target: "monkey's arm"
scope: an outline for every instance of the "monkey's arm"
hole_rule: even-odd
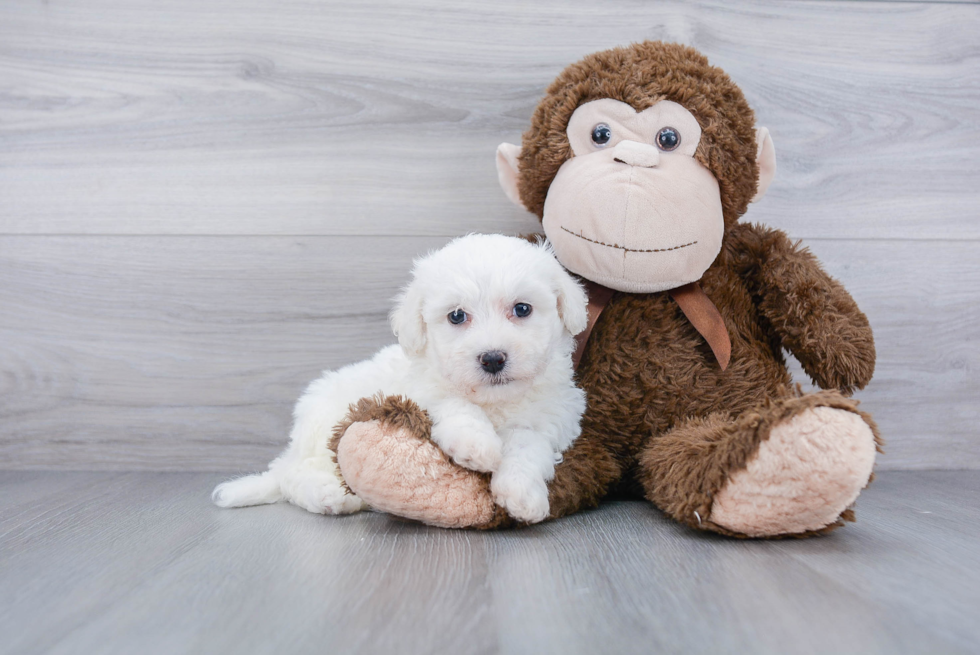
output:
[[[745,247],[742,254],[756,257],[751,274],[759,310],[768,320],[785,347],[799,360],[803,368],[816,384],[825,389],[838,389],[847,394],[864,387],[871,379],[875,365],[875,347],[871,328],[866,317],[843,286],[825,272],[816,258],[808,249],[790,241],[785,232],[755,225],[745,225],[741,231]]]

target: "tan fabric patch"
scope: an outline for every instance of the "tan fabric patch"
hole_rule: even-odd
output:
[[[431,441],[418,438],[410,434],[408,428],[387,426],[376,420],[351,424],[337,446],[337,460],[351,489],[373,508],[406,518],[445,528],[459,528],[481,526],[494,518],[496,511],[489,490],[487,476],[462,469],[448,460]]]
[[[723,528],[754,537],[799,533],[820,529],[834,522],[853,503],[871,475],[875,458],[876,444],[871,428],[859,414],[830,407],[817,407],[808,410],[773,428],[768,439],[760,443],[756,456],[740,471],[734,474],[714,499],[709,520]]]

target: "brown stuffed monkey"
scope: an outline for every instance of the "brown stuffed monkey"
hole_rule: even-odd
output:
[[[749,203],[762,197],[775,172],[775,152],[767,130],[755,127],[753,114],[738,87],[694,49],[674,44],[647,42],[594,54],[567,68],[546,91],[519,146],[502,144],[496,153],[500,180],[507,196],[538,216],[561,264],[588,282],[592,327],[579,349],[578,379],[589,397],[581,436],[565,454],[548,488],[551,519],[596,505],[611,492],[636,494],[687,526],[735,536],[768,537],[823,533],[853,519],[852,504],[870,479],[879,439],[874,422],[847,396],[870,381],[876,359],[870,323],[844,288],[825,273],[813,255],[779,230],[738,222]],[[492,500],[487,476],[458,467],[426,438],[430,424],[423,411],[403,399],[364,399],[337,430],[333,445],[346,484],[368,504],[396,515],[446,527],[500,528],[514,523]],[[793,386],[781,351],[791,351],[822,391],[803,395]]]

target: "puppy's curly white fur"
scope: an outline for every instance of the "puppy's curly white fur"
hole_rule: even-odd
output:
[[[398,298],[389,320],[400,344],[384,348],[372,358],[325,374],[310,385],[296,405],[290,444],[265,473],[218,484],[211,497],[220,507],[238,507],[287,500],[314,513],[348,514],[365,508],[365,504],[342,485],[333,453],[327,447],[333,427],[343,419],[351,402],[380,393],[411,398],[433,419],[432,440],[460,465],[474,470],[492,472],[491,488],[495,501],[520,521],[539,522],[548,516],[547,482],[554,476],[554,464],[580,433],[580,420],[585,408],[585,393],[573,384],[573,336],[585,329],[587,299],[583,287],[562,268],[547,245],[499,235],[467,235],[415,262],[412,280]]]

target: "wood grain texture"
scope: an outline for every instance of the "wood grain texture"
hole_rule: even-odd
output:
[[[869,318],[874,331],[877,359],[874,377],[866,390],[856,393],[864,409],[874,414],[885,440],[885,454],[877,460],[883,469],[980,468],[980,315],[980,241],[861,241],[805,240],[831,274],[842,280]],[[807,379],[798,365],[790,367],[795,379],[804,383]]]
[[[751,216],[805,237],[980,238],[980,42],[980,8],[975,4],[856,2],[592,2],[329,2],[232,0],[123,3],[106,0],[66,3],[13,0],[0,7],[0,234],[188,234],[455,235],[471,230],[518,231],[533,223],[498,191],[492,160],[497,142],[518,139],[546,85],[564,66],[589,52],[650,37],[684,42],[699,48],[739,82],[776,141],[780,170],[767,198]]]
[[[213,474],[120,473],[0,473],[0,630],[3,653],[324,653],[692,653],[973,653],[980,633],[974,618],[980,610],[980,556],[974,544],[980,536],[980,472],[892,472],[882,475],[858,500],[859,522],[824,538],[775,542],[732,540],[683,529],[642,502],[617,502],[555,522],[518,531],[482,533],[433,529],[367,513],[342,518],[313,515],[287,505],[221,511],[209,504],[208,491],[221,478]]]
[[[356,361],[392,339],[383,316],[413,256],[470,230],[521,232],[537,228],[531,216],[509,204],[497,187],[492,158],[497,142],[518,139],[546,85],[564,66],[591,51],[652,37],[694,44],[734,77],[775,139],[780,169],[767,197],[746,216],[804,238],[865,308],[876,331],[880,361],[874,382],[861,397],[880,422],[888,444],[881,468],[980,468],[979,280],[976,265],[980,235],[980,4],[904,2],[665,1],[496,3],[383,0],[357,3],[247,0],[42,3],[12,0],[0,4],[0,468],[219,470],[260,468],[285,442],[293,400],[320,369]]]
[[[294,400],[319,371],[362,359],[393,340],[386,319],[390,299],[404,281],[412,256],[443,244],[442,238],[276,237],[12,237],[0,237],[0,459],[6,468],[217,470],[261,468],[284,446]],[[809,241],[832,275],[843,279],[874,325],[878,354],[877,372],[868,390],[858,395],[879,421],[888,445],[879,468],[980,468],[980,408],[980,323],[974,320],[980,300],[980,241]]]
[[[0,457],[5,467],[216,469],[262,465],[286,442],[293,404],[305,386],[322,371],[362,359],[394,340],[386,319],[391,299],[404,281],[413,257],[447,241],[440,238],[369,239],[365,238],[131,237],[0,237],[0,419]]]

